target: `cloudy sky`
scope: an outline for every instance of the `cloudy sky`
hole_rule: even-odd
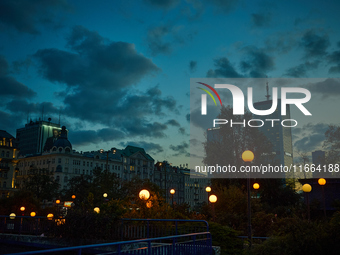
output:
[[[319,98],[318,104],[330,101],[337,103],[340,95],[340,84],[338,79],[340,72],[340,21],[338,12],[340,3],[336,1],[293,1],[197,0],[146,0],[142,1],[126,0],[79,1],[55,0],[50,1],[38,0],[27,1],[1,0],[0,6],[0,128],[15,135],[15,130],[25,124],[28,116],[34,120],[40,117],[44,108],[44,119],[51,117],[53,122],[58,122],[60,113],[61,124],[69,128],[69,139],[76,150],[81,151],[124,147],[129,144],[143,147],[156,160],[167,160],[175,165],[189,163],[190,131],[189,119],[190,105],[190,78],[234,78],[238,77],[247,78],[267,77],[274,78],[326,78],[317,84],[312,84],[309,89]],[[293,132],[295,149],[301,151],[311,151],[320,147],[325,131],[329,123],[338,124],[339,114],[325,120],[307,122]]]

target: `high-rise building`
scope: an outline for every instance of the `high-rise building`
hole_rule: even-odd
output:
[[[286,166],[293,164],[293,153],[292,140],[291,127],[285,127],[281,124],[283,120],[287,119],[291,119],[290,114],[290,109],[289,105],[286,105],[286,115],[281,116],[281,101],[282,100],[278,99],[277,106],[276,110],[272,114],[264,116],[254,115],[254,119],[261,119],[265,124],[261,127],[259,129],[267,138],[273,146],[273,152],[276,156],[275,158],[277,163]],[[272,104],[272,100],[265,100],[267,101],[258,102],[254,103],[254,108],[258,110],[266,110],[271,108]],[[284,125],[288,126],[290,125],[290,121],[286,121]],[[272,119],[276,121],[265,121]]]
[[[60,133],[61,127],[60,129],[60,124],[52,123],[49,118],[49,121],[45,121],[41,120],[37,121],[31,121],[25,125],[25,127],[17,129],[16,136],[16,140],[20,155],[24,156],[27,155],[39,155],[44,151],[48,150],[52,147],[54,142],[58,139]]]

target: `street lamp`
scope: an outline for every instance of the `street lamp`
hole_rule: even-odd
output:
[[[139,198],[142,200],[148,200],[150,196],[150,192],[148,190],[144,189],[142,190],[141,190],[139,194]]]
[[[261,187],[260,186],[258,183],[254,183],[253,186],[254,189],[257,190]]]
[[[207,186],[206,189],[205,189],[208,194],[208,204],[209,202],[209,194],[211,191],[211,187],[209,186]]]
[[[325,196],[324,185],[326,184],[326,180],[324,178],[320,178],[319,180],[318,178],[318,183],[322,188],[323,205],[324,209],[323,207],[324,211],[324,215],[326,218],[326,207]]]
[[[308,223],[310,220],[310,212],[309,197],[309,193],[311,192],[312,188],[310,184],[304,184],[302,187],[303,192],[307,193],[306,194],[307,205],[308,215]]]
[[[52,220],[54,216],[52,213],[49,213],[47,216],[47,218],[48,220]]]
[[[9,216],[11,220],[15,219],[16,215],[15,213],[11,213]]]
[[[36,215],[36,214],[33,210],[30,214],[31,217],[35,217]]]
[[[99,207],[95,207],[94,209],[94,213],[95,212],[99,214],[100,212],[100,208]]]
[[[22,211],[22,216],[24,216],[25,207],[23,206],[21,207],[20,208],[21,213]]]
[[[175,189],[171,189],[170,191],[172,202],[172,206],[174,210],[174,203],[173,198],[175,193]]]
[[[217,200],[217,196],[215,195],[210,195],[209,198],[209,200],[212,205],[213,217],[213,221],[215,221],[215,213],[214,204],[215,204]]]
[[[247,190],[248,208],[248,234],[249,244],[249,248],[251,248],[252,242],[251,236],[252,236],[251,217],[251,205],[250,186],[250,179],[248,175],[247,182]],[[252,151],[248,150],[247,150],[242,153],[242,158],[245,163],[248,164],[254,159],[254,155]]]
[[[60,204],[61,201],[58,199],[56,200],[56,204]]]
[[[108,194],[106,193],[104,193],[103,196],[105,198],[107,198]]]

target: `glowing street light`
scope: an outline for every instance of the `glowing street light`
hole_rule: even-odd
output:
[[[319,180],[318,178],[318,183],[322,188],[323,203],[324,215],[326,218],[326,207],[325,196],[324,185],[326,184],[326,180],[324,178],[320,178]]]
[[[260,186],[258,183],[254,183],[253,186],[254,189],[257,190],[261,187]]]
[[[36,215],[36,214],[33,210],[30,214],[31,217],[35,217]]]
[[[56,201],[56,204],[60,204],[61,202],[58,198]]]
[[[172,206],[174,210],[174,203],[173,198],[175,193],[175,189],[171,189],[170,191],[172,202]]]
[[[71,198],[74,199],[76,198],[76,195],[72,195]]]
[[[250,179],[248,176],[247,181],[247,188],[248,206],[248,234],[249,244],[249,248],[251,248],[252,242],[252,236],[251,217],[251,204],[250,185]],[[248,150],[247,150],[242,153],[242,159],[246,164],[250,164],[253,160],[254,158],[254,154],[252,151]]]
[[[104,193],[103,196],[105,198],[107,198],[108,194],[106,193]]]
[[[52,220],[54,216],[52,213],[49,213],[47,216],[47,218],[48,220]]]
[[[99,207],[95,207],[94,209],[94,213],[95,212],[99,214],[100,212],[100,208]]]
[[[11,220],[15,219],[16,215],[15,213],[12,213],[9,215],[10,219],[13,219]]]
[[[303,192],[305,192],[306,196],[307,203],[308,217],[308,223],[310,220],[310,212],[309,197],[309,193],[311,192],[312,188],[310,184],[304,184],[302,187]]]
[[[142,190],[141,190],[139,194],[139,198],[142,200],[148,200],[150,196],[150,192],[148,190],[144,189]]]
[[[217,201],[217,196],[215,195],[210,195],[209,198],[209,200],[212,205],[213,219],[214,222],[215,220],[215,212],[214,205]]]

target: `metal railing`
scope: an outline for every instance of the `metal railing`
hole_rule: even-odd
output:
[[[27,234],[40,235],[47,232],[55,222],[55,219],[51,220],[50,221],[47,217],[39,216],[32,217],[30,216],[18,216],[12,217],[4,215],[0,215],[0,233],[13,234]]]
[[[10,255],[20,255],[43,254],[53,253],[56,254],[65,254],[65,252],[75,252],[66,254],[76,254],[81,255],[82,253],[91,254],[117,254],[128,255],[132,254],[139,255],[149,255],[153,254],[162,255],[207,255],[212,254],[212,241],[210,232],[204,232],[200,233],[195,233],[180,235],[135,240],[118,242],[79,246],[42,250],[7,254]]]
[[[128,219],[124,218],[126,219],[121,219],[121,225],[119,231],[120,240],[127,240],[143,238],[152,238],[159,237],[192,233],[205,232],[209,232],[209,225],[207,221],[203,220],[196,220],[174,219]],[[118,236],[118,233],[115,235]]]

